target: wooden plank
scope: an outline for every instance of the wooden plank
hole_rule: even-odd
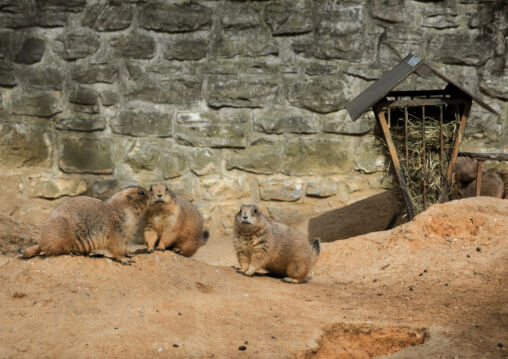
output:
[[[481,160],[477,162],[477,175],[475,192],[475,196],[480,196],[481,190],[482,174],[483,160],[482,162]]]
[[[426,172],[426,153],[425,132],[425,106],[422,106],[422,124],[421,128],[422,144],[422,165],[423,175],[422,173],[423,181],[423,205],[424,211],[427,207],[427,193]]]
[[[386,99],[380,102],[380,106],[385,107],[394,107],[398,108],[403,107],[412,107],[431,106],[454,105],[458,104],[463,105],[471,102],[471,99],[465,98],[416,98],[412,99],[402,99],[392,100]]]
[[[454,165],[459,151],[461,142],[467,119],[468,118],[471,106],[471,101],[465,105],[460,119],[459,126],[455,139],[446,176],[448,187],[451,183],[451,178],[453,170]]]
[[[470,158],[481,160],[489,160],[504,161],[508,161],[508,153],[479,153],[465,152],[461,152],[460,151],[459,156],[471,157]]]
[[[392,160],[401,189],[408,212],[408,216],[410,221],[414,218],[414,209],[410,199],[409,194],[407,190],[407,185],[403,174],[401,168],[398,156],[394,145],[391,136],[387,122],[384,113],[382,109],[376,108],[376,114],[380,123]]]

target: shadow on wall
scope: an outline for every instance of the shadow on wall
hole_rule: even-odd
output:
[[[311,219],[308,226],[309,239],[319,237],[322,242],[329,242],[344,239],[372,232],[381,231],[393,228],[394,226],[402,223],[399,217],[403,209],[403,205],[395,193],[391,191],[387,191],[367,198],[345,207],[329,211]]]

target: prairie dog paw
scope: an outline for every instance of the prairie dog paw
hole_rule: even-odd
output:
[[[256,271],[252,268],[247,269],[244,273],[244,274],[248,276],[253,276],[255,272]]]

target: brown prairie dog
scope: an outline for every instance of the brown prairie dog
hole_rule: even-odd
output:
[[[130,264],[125,258],[127,251],[127,242],[136,232],[149,203],[149,194],[143,187],[133,186],[121,190],[106,201],[86,196],[72,197],[60,205],[50,214],[42,226],[39,244],[26,249],[22,258],[30,258],[42,253],[46,255],[56,255],[68,253],[78,253],[87,254],[95,250],[106,249],[112,254],[114,259],[124,264]]]
[[[256,205],[242,205],[235,217],[234,226],[234,244],[240,267],[240,271],[251,277],[259,269],[264,269],[273,274],[290,278],[294,281],[301,283],[307,280],[308,274],[316,262],[320,251],[320,239],[314,239],[312,246],[303,234],[283,224],[275,222],[269,222]]]
[[[489,196],[499,198],[503,198],[504,186],[503,180],[496,170],[488,170],[487,173],[482,176],[481,183],[480,196]],[[470,197],[474,197],[476,194],[476,187],[477,181],[476,179],[468,185],[464,191],[464,198]]]
[[[168,248],[184,256],[190,257],[197,251],[200,246],[206,244],[208,237],[208,231],[203,230],[203,220],[196,208],[191,202],[169,190],[165,184],[156,184],[149,187],[152,199],[146,215],[144,231],[144,239],[147,246],[147,251],[152,252],[156,243],[157,243],[156,249],[163,251]]]

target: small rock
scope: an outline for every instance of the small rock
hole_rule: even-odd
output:
[[[449,285],[446,283],[443,285],[446,287]]]
[[[479,247],[477,247],[476,250],[477,252],[481,252],[481,248]]]
[[[242,345],[241,347],[240,345],[238,349],[241,351],[245,351],[247,348],[246,347]]]
[[[173,344],[173,346],[174,348],[178,348],[180,346],[177,344]]]
[[[413,287],[409,287],[409,291],[413,291],[414,290]]]
[[[502,343],[498,343],[497,345],[499,348],[503,348],[503,344]]]
[[[470,258],[470,255],[468,253],[466,257],[469,258]]]
[[[245,341],[244,344],[247,345],[248,343],[248,341]]]
[[[119,329],[117,328],[119,327],[114,327],[115,330]]]
[[[180,312],[177,313],[179,314],[177,315],[182,316],[182,313]]]

